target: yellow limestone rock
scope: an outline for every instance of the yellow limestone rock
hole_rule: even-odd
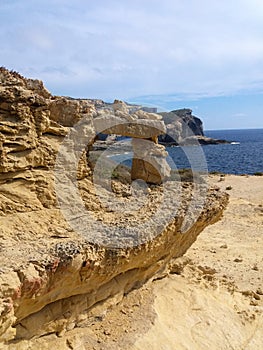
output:
[[[146,193],[137,192],[133,195],[132,179],[115,179],[110,187],[95,187],[89,162],[89,152],[83,149],[73,185],[77,187],[75,191],[81,198],[79,205],[86,209],[85,216],[65,217],[57,199],[54,183],[57,156],[62,144],[67,151],[67,143],[63,143],[74,122],[85,117],[86,123],[83,137],[87,136],[88,147],[96,135],[97,119],[96,101],[75,101],[53,96],[44,88],[42,82],[27,79],[16,73],[0,68],[0,283],[0,349],[31,349],[31,339],[47,335],[51,338],[87,324],[91,316],[96,318],[109,307],[108,300],[112,300],[112,305],[132,289],[137,288],[154,275],[162,274],[170,259],[182,256],[195,240],[203,228],[219,219],[227,203],[227,195],[213,189],[209,190],[201,180],[198,185],[206,196],[203,205],[197,218],[182,235],[182,224],[188,212],[189,204],[192,200],[193,184],[166,180],[162,186],[151,186]],[[169,171],[165,162],[165,150],[151,141],[143,141],[146,159],[146,181],[158,182],[152,177],[165,178]],[[143,126],[128,125],[123,133],[138,138],[158,135],[163,126],[162,121],[147,119]],[[63,182],[67,177],[71,180],[73,175],[69,172],[64,178],[55,178],[65,186],[66,203],[68,212],[76,210],[71,191]],[[135,154],[145,157],[136,139],[134,143]],[[125,106],[120,102],[115,110],[127,114]],[[96,314],[96,307],[103,302],[105,310]],[[106,244],[98,244],[98,240],[106,234]],[[120,210],[113,210],[111,204],[119,203]],[[110,246],[111,239],[122,246]],[[70,156],[66,165],[74,164]],[[156,175],[150,165],[159,170]],[[85,224],[88,216],[91,225]],[[49,348],[42,344],[41,349]],[[116,133],[115,125],[111,131]],[[106,193],[109,201],[105,203]]]

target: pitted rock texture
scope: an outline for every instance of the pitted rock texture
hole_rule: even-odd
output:
[[[96,104],[89,100],[73,100],[61,97],[54,97],[45,89],[40,81],[26,79],[15,73],[2,68],[0,72],[1,87],[0,92],[0,239],[0,347],[5,349],[22,349],[27,340],[26,349],[30,349],[30,340],[50,334],[61,335],[89,322],[91,315],[96,318],[110,306],[121,300],[122,296],[151,278],[165,275],[166,267],[170,260],[183,255],[194,241],[203,228],[219,219],[227,203],[227,196],[216,189],[208,189],[203,179],[197,185],[205,196],[203,207],[197,220],[182,234],[182,223],[186,217],[192,198],[194,186],[191,182],[183,183],[169,179],[160,186],[150,185],[147,190],[138,188],[135,196],[131,178],[113,178],[110,188],[104,183],[98,191],[93,182],[93,169],[89,163],[88,145],[79,162],[76,176],[78,189],[86,210],[93,215],[95,221],[107,225],[109,233],[114,234],[115,227],[121,227],[125,230],[130,227],[141,227],[141,237],[149,233],[144,230],[145,225],[158,210],[165,199],[169,205],[163,211],[164,216],[174,198],[179,200],[171,218],[158,234],[151,236],[142,244],[116,248],[96,244],[78,231],[73,229],[71,223],[64,218],[58,205],[54,184],[54,169],[58,150],[73,124],[85,117],[87,121],[86,129],[90,140],[94,140],[96,135],[93,118],[100,114],[96,109]],[[162,222],[161,215],[155,218],[156,231]],[[74,205],[69,194],[67,204],[69,208]],[[113,210],[116,200],[122,210]],[[92,227],[88,226],[84,228],[88,234]],[[124,104],[118,102],[122,109],[126,113]],[[151,118],[148,112],[146,117],[143,113],[143,119]],[[160,119],[153,117],[154,123]],[[102,310],[96,311],[101,304]]]
[[[155,144],[152,142],[147,140],[133,139],[132,143],[133,149],[134,154],[132,167],[131,174],[132,179],[141,179],[148,183],[161,184],[165,178],[169,178],[171,170],[166,160],[168,153],[162,145]]]

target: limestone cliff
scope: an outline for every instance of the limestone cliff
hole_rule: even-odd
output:
[[[203,228],[219,219],[227,203],[227,196],[216,189],[208,189],[204,179],[199,177],[193,182],[182,182],[170,178],[163,148],[156,143],[157,136],[166,131],[159,116],[142,111],[131,115],[120,101],[116,102],[113,110],[98,109],[92,100],[74,100],[63,97],[52,96],[44,87],[41,81],[24,78],[17,73],[1,68],[0,73],[0,279],[0,348],[19,349],[31,349],[30,339],[42,337],[43,345],[47,334],[61,335],[77,327],[85,327],[99,319],[96,307],[101,304],[105,308],[121,299],[124,294],[140,286],[153,276],[163,275],[169,261],[184,254]],[[141,157],[143,171],[135,161],[131,174],[124,168],[125,176],[106,177],[104,182],[93,184],[97,169],[91,161],[89,153],[97,133],[102,131],[133,136],[137,157]],[[135,188],[131,179],[144,179],[151,184],[147,187]],[[82,204],[89,215],[90,224],[86,224],[85,215],[77,217],[75,210],[80,210]],[[101,168],[97,178],[103,177],[108,163],[102,163],[106,166]],[[80,195],[79,207],[75,208],[75,193]],[[77,144],[72,155],[70,145],[77,140]],[[76,215],[69,218],[65,213]],[[144,158],[145,148],[148,157]],[[75,173],[71,168],[76,165]],[[139,146],[142,141],[143,150]],[[193,201],[194,194],[198,198]]]
[[[203,124],[202,120],[196,116],[192,115],[192,110],[187,108],[182,109],[174,110],[170,112],[165,112],[159,113],[162,117],[167,129],[166,135],[160,135],[159,138],[160,143],[167,145],[178,145],[182,146],[187,145],[194,145],[199,144],[203,145],[212,144],[229,143],[228,141],[209,138],[204,135]]]
[[[202,121],[198,118],[192,115],[192,109],[184,109],[174,110],[170,112],[164,112],[160,113],[162,116],[167,128],[167,133],[159,137],[160,142],[168,144],[179,144],[185,139],[192,136],[196,135],[200,136],[204,136],[203,126]]]

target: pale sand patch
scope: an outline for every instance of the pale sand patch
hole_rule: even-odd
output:
[[[248,313],[243,316],[242,312],[248,312],[248,304],[241,295],[237,293],[231,294],[222,289],[212,290],[211,288],[205,289],[204,287],[192,283],[188,280],[176,276],[162,281],[158,281],[154,289],[156,297],[154,305],[154,309],[157,315],[154,325],[147,333],[134,344],[133,350],[178,350],[185,349],[189,350],[194,349],[237,349],[258,350],[262,349],[262,332],[263,330],[262,319],[257,318],[256,321],[251,313],[250,320]]]
[[[256,290],[263,287],[263,176],[240,176],[228,175],[224,177],[215,176],[210,177],[210,181],[220,187],[222,190],[231,189],[226,191],[230,196],[230,200],[228,205],[221,220],[215,224],[206,228],[199,236],[195,244],[189,250],[186,255],[190,258],[197,264],[213,266],[221,277],[225,275],[227,278],[231,278],[240,290],[251,289]]]
[[[154,307],[157,316],[153,327],[135,343],[133,350],[161,349],[165,350],[196,349],[230,349],[259,350],[263,348],[262,290],[263,286],[263,177],[257,176],[240,176],[228,175],[223,177],[219,176],[210,176],[210,182],[227,191],[230,195],[230,201],[222,219],[215,224],[206,228],[200,235],[195,243],[189,250],[186,255],[193,262],[184,269],[182,276],[175,276],[156,282],[154,289],[155,298]]]

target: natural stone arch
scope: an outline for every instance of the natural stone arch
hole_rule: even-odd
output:
[[[156,114],[143,111],[139,109],[130,113],[128,106],[123,101],[115,100],[112,106],[112,109],[103,109],[98,111],[98,115],[94,118],[94,124],[96,132],[102,132],[107,135],[115,134],[118,135],[132,138],[132,144],[134,156],[132,162],[131,176],[132,180],[141,179],[149,183],[159,184],[170,175],[170,168],[166,160],[168,154],[166,151],[164,146],[158,144],[158,136],[166,133],[166,128],[164,123],[161,119],[162,117]]]

